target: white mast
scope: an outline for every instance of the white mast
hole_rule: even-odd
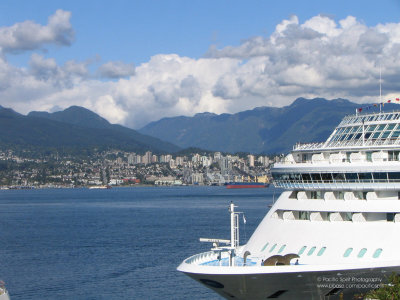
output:
[[[380,67],[380,78],[379,82],[380,86],[380,106],[379,104],[380,109],[380,113],[381,113],[382,107],[382,85],[381,70],[381,64]]]
[[[231,214],[231,246],[233,249],[238,247],[239,245],[239,222],[238,213],[235,213],[234,208],[238,206],[236,206],[231,202],[230,206],[229,211]]]

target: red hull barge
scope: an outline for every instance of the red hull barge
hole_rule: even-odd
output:
[[[231,182],[233,183],[228,183],[226,184],[226,188],[230,189],[239,188],[265,188],[269,187],[269,183],[248,182],[247,182]]]

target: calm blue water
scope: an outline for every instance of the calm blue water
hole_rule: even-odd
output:
[[[222,298],[175,270],[182,260],[194,254],[209,250],[210,245],[198,242],[199,237],[230,239],[230,229],[228,207],[231,200],[246,214],[247,225],[241,224],[241,241],[247,240],[267,211],[274,195],[278,196],[280,191],[273,188],[230,190],[220,187],[170,187],[158,188],[144,187],[140,188],[116,188],[108,190],[71,189],[51,190],[10,190],[0,191],[0,278],[5,281],[12,300],[23,299],[219,299]]]

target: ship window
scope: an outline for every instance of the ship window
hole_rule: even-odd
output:
[[[281,247],[278,252],[279,253],[280,253],[285,249],[286,245],[285,245],[281,246]]]
[[[380,248],[379,248],[374,252],[373,257],[374,258],[378,258],[382,252],[383,250]]]
[[[372,152],[366,152],[366,157],[367,161],[372,162]]]
[[[379,136],[381,132],[375,132],[372,137],[373,139],[377,139]]]
[[[359,176],[360,181],[368,181],[372,180],[372,174],[370,173],[360,173],[358,174]]]
[[[374,131],[374,129],[375,129],[377,125],[370,125],[367,130],[368,131]]]
[[[310,174],[301,174],[302,176],[303,181],[307,182],[311,181],[311,177]]]
[[[347,140],[351,140],[351,139],[353,136],[353,134],[350,134],[347,136]]]
[[[307,247],[308,246],[304,246],[299,250],[298,255],[302,255],[306,249]]]
[[[383,139],[388,137],[390,133],[390,131],[386,131],[382,134],[381,138]]]
[[[310,194],[310,199],[322,199],[322,192],[320,191],[311,191]]]
[[[323,173],[322,172],[321,177],[324,182],[328,182],[332,181],[332,174],[330,173]]]
[[[322,247],[319,251],[317,255],[318,256],[322,256],[326,249],[326,247]]]
[[[394,129],[394,128],[396,124],[389,124],[387,128],[387,130],[391,130]]]
[[[299,211],[299,219],[302,220],[308,220],[310,219],[310,215],[309,211]]]
[[[346,257],[348,257],[351,253],[353,250],[353,248],[348,248],[345,252],[343,256]]]
[[[398,138],[400,135],[400,131],[396,130],[398,131],[394,131],[392,135],[392,138]]]
[[[294,173],[290,173],[289,176],[290,180],[295,181],[301,181],[301,175],[299,174]]]
[[[356,191],[355,193],[354,191],[354,196],[358,199],[362,200],[366,200],[366,198],[367,192]]]
[[[369,133],[368,131],[365,135],[365,139],[368,139],[371,135],[370,131]]]
[[[399,151],[388,151],[388,160],[391,161],[398,161],[399,155]]]
[[[344,173],[332,173],[332,174],[334,181],[343,181],[345,180]]]
[[[276,248],[277,244],[274,244],[271,248],[269,252],[271,252]]]
[[[344,192],[342,191],[338,191],[336,194],[336,199],[338,199],[343,200],[344,198]]]
[[[319,173],[313,173],[312,175],[311,173],[312,180],[318,182],[322,181],[321,180],[321,177]]]
[[[358,181],[358,177],[357,173],[346,173],[346,176],[345,174],[347,181],[353,182]]]
[[[394,219],[395,213],[386,213],[386,220],[389,222],[394,222]]]
[[[389,180],[394,181],[400,181],[400,172],[389,172],[388,174]]]
[[[377,130],[380,131],[381,131],[385,128],[386,124],[383,124],[379,125],[379,126]]]
[[[261,250],[261,252],[265,250],[269,244],[269,242],[267,242],[263,247]]]
[[[357,256],[358,258],[362,258],[365,254],[367,251],[367,250],[368,249],[364,248],[360,250]]]
[[[308,252],[307,255],[309,256],[313,254],[316,248],[314,245]]]
[[[342,213],[343,222],[344,221],[352,221],[352,217],[353,213],[351,212],[346,212]]]
[[[387,173],[385,172],[375,172],[377,173],[373,173],[374,180],[377,181],[386,181],[387,179]]]

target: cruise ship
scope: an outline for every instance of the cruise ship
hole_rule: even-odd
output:
[[[393,272],[400,273],[400,111],[389,112],[361,113],[361,109],[354,114],[344,117],[325,142],[306,144],[296,144],[291,152],[273,166],[271,173],[274,185],[284,190],[245,245],[239,245],[239,215],[234,204],[230,205],[231,223],[231,240],[201,239],[212,243],[212,250],[186,258],[179,266],[179,270],[227,299],[353,299],[354,295],[366,293],[384,284]]]

